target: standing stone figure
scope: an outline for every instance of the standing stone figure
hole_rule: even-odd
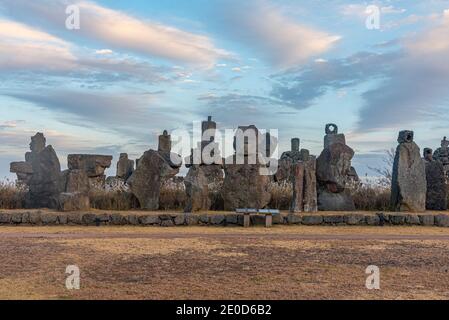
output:
[[[441,142],[441,147],[436,149],[433,155],[433,158],[441,162],[443,166],[445,174],[446,184],[449,184],[449,141],[445,136]]]
[[[171,153],[171,136],[165,131],[159,138],[158,151],[152,150],[146,151],[143,156],[139,159],[137,168],[129,178],[127,182],[132,192],[138,200],[141,208],[149,210],[157,210],[159,207],[160,190],[163,182],[177,175],[182,162],[181,156]]]
[[[325,130],[326,134],[324,138],[324,148],[317,160],[316,169],[318,196],[318,208],[322,211],[350,211],[355,210],[354,202],[347,187],[347,183],[353,178],[350,178],[356,174],[355,170],[351,165],[351,160],[354,155],[353,149],[346,145],[345,134],[338,134],[338,127],[334,124],[327,124]]]
[[[30,149],[32,151],[25,154],[25,162],[12,162],[10,171],[17,174],[18,181],[28,186],[28,192],[26,198],[25,204],[27,208],[46,208],[57,209],[59,194],[61,191],[61,185],[60,181],[61,175],[61,169],[59,161],[55,151],[52,146],[46,146],[46,139],[42,133],[38,133],[31,138]]]
[[[121,153],[120,156],[119,160],[117,163],[117,172],[116,174],[117,178],[121,179],[126,182],[130,176],[131,176],[134,171],[134,161],[129,159],[127,153]]]
[[[223,180],[223,171],[222,160],[218,146],[215,142],[215,136],[216,124],[210,115],[207,121],[202,121],[202,139],[196,150],[192,150],[190,158],[186,162],[186,166],[189,170],[184,180],[187,199],[184,212],[193,212],[202,210],[206,211],[211,209],[212,203],[211,194],[213,190],[216,190]],[[214,161],[205,163],[204,155],[211,159],[219,159],[218,164]],[[193,156],[196,151],[200,157]],[[194,160],[198,161],[195,164]]]
[[[447,210],[447,191],[445,175],[443,164],[439,161],[434,159],[432,155],[432,149],[425,147],[423,156],[424,156],[426,175],[427,186],[426,201],[426,210]]]
[[[252,208],[261,209],[266,207],[269,203],[271,199],[271,195],[268,189],[271,181],[272,177],[268,175],[261,175],[261,168],[266,168],[267,164],[261,163],[258,153],[259,148],[258,143],[259,131],[255,125],[248,126],[240,126],[234,138],[234,154],[225,159],[224,169],[225,175],[222,192],[224,203],[225,211],[232,211],[238,208]]]
[[[310,155],[308,150],[304,149],[299,150],[300,144],[299,138],[293,138],[291,141],[291,150],[283,153],[279,162],[278,172],[276,173],[275,178],[278,181],[287,180],[291,181],[293,188],[293,196],[290,211],[294,213],[305,212],[315,212],[319,209],[317,208],[316,161],[316,157]]]
[[[392,173],[391,206],[393,211],[400,211],[423,212],[426,208],[426,194],[427,190],[426,173],[426,166],[420,155],[420,151],[418,146],[413,140],[414,135],[413,131],[404,130],[399,133],[398,142],[399,144],[396,150]]]

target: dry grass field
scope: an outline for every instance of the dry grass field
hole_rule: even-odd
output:
[[[432,227],[327,227],[277,226],[271,229],[259,228],[244,229],[239,227],[231,228],[197,227],[160,228],[122,227],[12,227],[0,227],[0,299],[371,299],[449,299],[449,229]],[[381,290],[365,289],[365,270],[368,265],[377,265],[381,272]],[[78,265],[81,272],[81,290],[66,290],[66,265]]]

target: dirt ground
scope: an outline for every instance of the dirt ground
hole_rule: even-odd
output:
[[[0,227],[0,299],[292,299],[449,299],[449,228],[423,227],[329,227],[277,226],[270,229],[261,228],[185,227],[169,228],[145,227]],[[80,290],[67,290],[65,286],[67,265],[76,265],[81,269]],[[380,290],[368,290],[365,286],[367,275],[364,271],[370,264],[380,267]]]

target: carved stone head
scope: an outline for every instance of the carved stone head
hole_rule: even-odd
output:
[[[44,150],[46,146],[46,139],[43,134],[44,133],[37,133],[35,136],[31,137],[30,148],[31,151],[34,152],[40,152]]]
[[[398,140],[398,143],[408,143],[413,142],[414,134],[414,132],[409,130],[404,130],[399,132]]]
[[[423,153],[423,157],[425,160],[430,162],[433,161],[433,150],[430,148],[424,148]]]
[[[331,124],[326,124],[325,131],[326,134],[338,134],[338,126],[336,124],[330,123]]]

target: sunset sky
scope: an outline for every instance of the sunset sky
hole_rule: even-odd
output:
[[[221,129],[253,124],[263,129],[279,129],[280,152],[288,150],[291,137],[301,137],[301,146],[318,155],[322,149],[325,123],[337,123],[356,155],[353,162],[360,175],[374,175],[367,166],[382,166],[385,150],[396,146],[397,131],[411,128],[419,147],[437,148],[443,136],[449,135],[449,0],[355,2],[351,1],[249,0],[163,0],[66,1],[60,0],[0,0],[0,178],[9,177],[9,162],[23,159],[31,136],[42,131],[56,150],[65,168],[67,153],[89,153],[112,154],[117,161],[119,152],[128,152],[131,158],[139,157],[145,150],[157,147],[157,135],[164,130],[191,129],[193,121],[201,121],[211,114]],[[66,29],[66,6],[74,3],[80,8],[80,30]],[[380,11],[380,29],[369,30],[366,26],[368,5],[376,5]]]

